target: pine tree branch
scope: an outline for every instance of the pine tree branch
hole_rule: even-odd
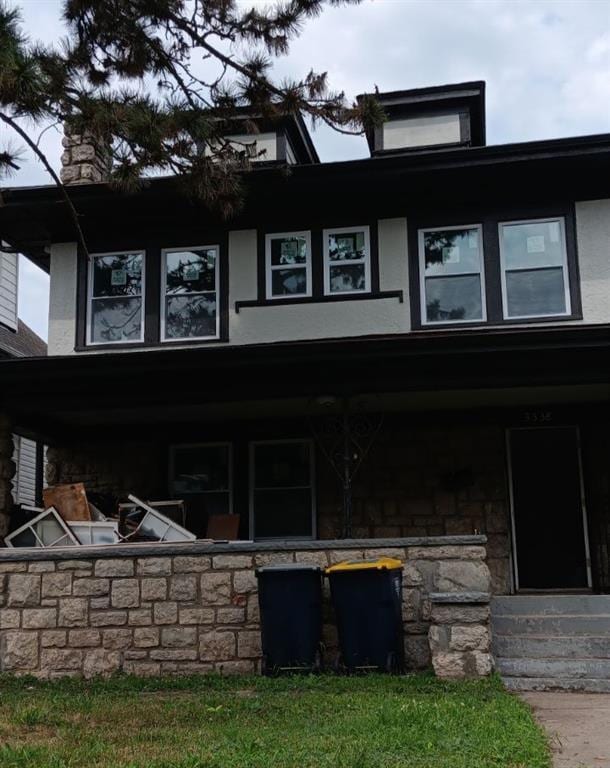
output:
[[[65,186],[55,171],[52,167],[44,154],[37,145],[19,125],[11,117],[0,112],[0,119],[17,133],[21,137],[42,163],[60,191],[67,205],[77,233],[79,243],[86,257],[88,257],[88,250],[85,239],[84,234],[80,225],[78,213],[69,195]]]
[[[262,79],[256,75],[249,69],[225,54],[214,46],[207,42],[207,39],[187,24],[184,20],[169,11],[168,16],[177,28],[181,30],[195,42],[228,68],[232,69],[251,81],[259,83],[271,94],[283,99],[285,97],[285,93],[266,79]],[[361,136],[364,131],[350,131],[340,128],[325,116],[318,113],[317,111],[311,110],[310,114],[316,118],[321,120],[336,131],[344,135]],[[306,110],[308,105],[304,104]]]

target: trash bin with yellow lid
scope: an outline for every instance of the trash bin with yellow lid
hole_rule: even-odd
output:
[[[387,556],[372,560],[351,560],[341,562],[326,568],[325,572],[329,579],[332,597],[336,615],[340,649],[336,664],[337,671],[385,671],[398,674],[404,670],[404,658],[402,612],[402,582],[403,562]]]

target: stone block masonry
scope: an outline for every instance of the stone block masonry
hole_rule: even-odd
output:
[[[433,664],[438,676],[454,677],[489,675],[492,666],[489,650],[489,609],[490,573],[486,563],[485,537],[441,537],[424,539],[331,541],[272,545],[235,544],[210,546],[198,543],[174,545],[120,545],[110,548],[89,548],[79,551],[79,560],[66,550],[0,551],[0,672],[50,679],[68,675],[89,678],[121,672],[140,675],[209,673],[255,673],[260,669],[261,653],[256,567],[276,563],[313,563],[322,566],[345,559],[391,556],[404,560],[403,581],[404,644],[408,668],[421,669]],[[326,662],[333,662],[337,651],[337,635],[328,592],[325,588],[324,635]]]

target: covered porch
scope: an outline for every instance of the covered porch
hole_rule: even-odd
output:
[[[366,339],[263,346],[110,353],[0,363],[5,450],[11,429],[47,444],[47,484],[82,482],[103,513],[113,514],[130,493],[144,499],[184,499],[186,508],[185,527],[205,539],[210,514],[238,514],[240,541],[294,541],[485,535],[494,594],[544,590],[610,592],[609,554],[610,526],[609,494],[610,396],[609,333],[605,327],[492,332],[413,334],[400,340]],[[3,530],[14,529],[24,519],[6,494]]]

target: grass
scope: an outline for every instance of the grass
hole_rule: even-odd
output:
[[[406,677],[371,676],[346,678],[329,677],[251,678],[195,677],[168,679],[140,679],[125,677],[87,683],[68,679],[48,683],[0,677],[0,767],[5,768],[550,768],[547,742],[525,704],[505,691],[498,679],[448,683],[423,674]]]

